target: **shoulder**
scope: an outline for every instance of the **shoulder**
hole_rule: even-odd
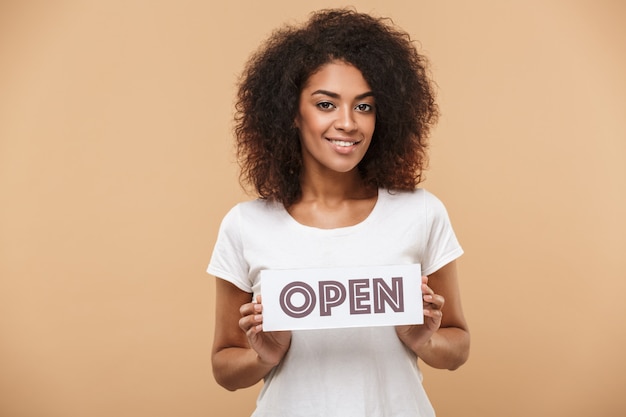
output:
[[[227,212],[222,221],[222,228],[233,229],[247,228],[270,223],[274,220],[278,220],[284,214],[285,210],[282,204],[268,200],[262,199],[255,199],[238,203]]]
[[[265,213],[269,213],[277,210],[277,204],[271,201],[259,198],[254,200],[244,201],[238,203],[229,209],[224,218],[254,215]]]
[[[271,200],[263,199],[257,199],[248,201],[240,202],[230,210],[235,212],[243,219],[252,219],[257,221],[265,217],[270,217],[275,216],[284,212],[284,207],[279,203]]]
[[[379,190],[379,196],[383,207],[380,211],[384,211],[386,216],[391,216],[400,219],[406,223],[415,223],[423,226],[436,223],[448,221],[448,212],[442,201],[434,194],[423,188],[418,188],[411,191],[395,191]]]
[[[441,200],[436,196],[434,194],[423,188],[416,188],[415,190],[409,191],[401,191],[387,190],[383,189],[379,191],[379,196],[391,204],[404,206],[410,209],[422,208],[429,210],[446,210]]]

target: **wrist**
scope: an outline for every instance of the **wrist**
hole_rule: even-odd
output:
[[[276,360],[268,360],[267,358],[263,358],[260,354],[256,353],[256,363],[259,368],[267,371],[268,372],[280,363],[280,359]]]
[[[429,339],[415,346],[414,346],[413,350],[419,358],[420,357],[427,357],[430,351],[431,353],[433,345],[432,335]]]

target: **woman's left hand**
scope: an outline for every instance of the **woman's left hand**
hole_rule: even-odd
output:
[[[443,316],[442,309],[445,302],[444,297],[435,293],[428,285],[428,277],[423,276],[421,286],[424,310],[424,323],[421,325],[406,325],[396,326],[396,332],[401,341],[415,352],[419,352],[420,348],[429,343],[432,336],[441,326]]]

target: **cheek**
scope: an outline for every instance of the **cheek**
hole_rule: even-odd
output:
[[[317,133],[324,131],[328,128],[329,123],[323,116],[312,114],[303,114],[299,121],[299,127],[301,131],[307,131]]]
[[[367,133],[366,134],[371,140],[376,127],[376,122],[374,118],[372,120],[368,120],[368,121],[364,127]]]

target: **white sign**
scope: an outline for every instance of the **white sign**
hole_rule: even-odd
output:
[[[355,267],[276,270],[261,270],[261,290],[263,306],[263,331],[402,325],[423,323],[423,309],[421,289],[421,268],[419,264],[403,265]]]

